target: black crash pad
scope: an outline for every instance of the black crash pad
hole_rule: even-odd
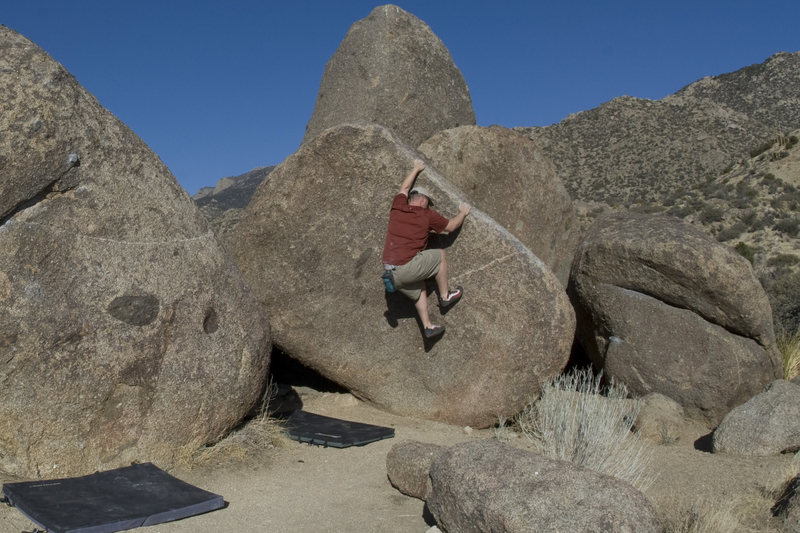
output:
[[[287,420],[286,429],[289,437],[295,440],[312,444],[342,448],[353,446],[359,446],[380,440],[394,437],[395,431],[391,428],[333,418],[299,410],[291,414]]]
[[[179,480],[150,463],[143,463],[81,477],[53,480],[11,483],[3,484],[2,491],[6,499],[40,527],[51,533],[108,533],[176,520],[218,509],[225,505],[222,497]]]

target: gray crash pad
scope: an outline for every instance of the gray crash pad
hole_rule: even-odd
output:
[[[299,410],[289,416],[286,423],[286,431],[289,437],[295,440],[312,444],[343,448],[353,446],[359,446],[380,440],[394,437],[395,431],[391,428],[339,419]]]
[[[150,463],[144,463],[80,477],[52,480],[44,480],[3,484],[2,491],[5,499],[40,527],[51,533],[109,533],[176,520],[218,509],[225,505],[222,497],[179,480]]]

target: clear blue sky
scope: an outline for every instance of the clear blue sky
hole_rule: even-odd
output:
[[[150,145],[191,195],[225,176],[238,175],[258,166],[278,164],[298,148],[313,107],[324,67],[353,22],[367,16],[380,3],[357,1],[52,0],[0,0],[0,22],[30,38],[66,67],[94,95]],[[659,99],[702,77],[726,73],[764,60],[778,51],[800,51],[800,0],[651,1],[455,1],[417,0],[395,2],[427,23],[447,47],[468,83],[479,125],[527,126],[548,125],[622,95]]]

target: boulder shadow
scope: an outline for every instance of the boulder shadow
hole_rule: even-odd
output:
[[[424,351],[427,353],[431,351],[434,347],[447,333],[446,331],[443,333],[433,338],[425,338],[422,329],[420,329],[420,334],[422,335],[423,341]]]
[[[428,248],[431,249],[447,249],[452,245],[460,234],[463,226],[458,228],[454,231],[448,234],[434,234],[430,236]],[[445,315],[458,304],[455,304],[447,307],[438,307],[441,316]],[[439,298],[443,295],[438,294],[435,282],[432,287],[430,283],[428,289],[430,294],[436,293]],[[452,268],[448,262],[448,269]],[[452,286],[449,288],[452,290]]]
[[[401,293],[397,292],[391,293],[385,291],[384,294],[386,301],[387,309],[384,314],[388,324],[393,328],[398,327],[400,319],[415,319],[420,336],[423,340],[424,352],[428,352],[442,339],[446,332],[433,338],[428,339],[424,337],[424,329],[413,302]],[[429,295],[434,289],[435,284],[427,280],[426,285],[426,289]]]
[[[437,524],[435,519],[428,506],[427,501],[424,505],[423,510],[422,517],[426,524],[430,527],[436,526]]]
[[[461,233],[463,225],[452,232],[445,234],[431,234],[428,243],[428,248],[445,249],[452,245]]]
[[[696,450],[708,453],[713,453],[713,431],[697,439],[694,443],[694,447]]]
[[[384,314],[388,323],[392,328],[396,328],[400,319],[418,318],[414,304],[411,300],[399,292],[390,293],[385,291],[384,293],[386,301],[387,310]]]
[[[265,394],[270,394],[268,414],[276,418],[284,418],[303,408],[303,403],[297,388],[307,388],[322,392],[346,393],[347,389],[328,379],[294,359],[277,347],[273,347],[271,354],[270,375],[265,385]],[[272,391],[266,390],[267,387],[273,387]]]

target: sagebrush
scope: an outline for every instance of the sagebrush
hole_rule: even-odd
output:
[[[787,333],[781,329],[776,339],[777,345],[782,357],[783,369],[783,378],[789,381],[800,374],[800,328],[792,334]]]
[[[535,445],[541,453],[577,464],[627,481],[640,490],[646,490],[653,481],[645,472],[650,460],[650,450],[631,429],[640,410],[640,401],[627,399],[628,394],[625,386],[611,381],[605,388],[601,385],[602,375],[595,376],[588,370],[579,370],[558,377],[543,387],[541,397],[522,412],[517,421],[521,430]]]

